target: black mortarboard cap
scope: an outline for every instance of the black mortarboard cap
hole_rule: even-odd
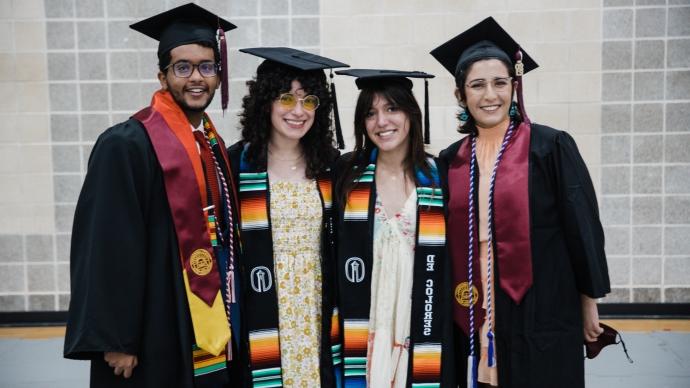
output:
[[[453,76],[457,76],[457,72],[465,63],[474,61],[480,58],[493,58],[506,59],[511,63],[515,64],[518,51],[522,51],[522,62],[524,66],[524,74],[538,67],[537,63],[526,53],[521,50],[520,46],[492,17],[488,17],[479,23],[458,35],[430,52]]]
[[[292,48],[284,47],[257,47],[240,49],[239,51],[259,57],[267,60],[303,71],[333,69],[333,68],[350,67],[347,64],[325,57]],[[339,149],[344,149],[345,145],[340,122],[337,101],[336,89],[333,80],[333,74],[331,73],[330,91],[333,104],[333,115],[337,145]]]
[[[370,87],[374,85],[389,82],[400,82],[406,85],[410,90],[412,87],[412,83],[408,78],[433,78],[436,76],[424,72],[414,71],[382,70],[376,69],[349,69],[336,71],[336,74],[356,77],[355,83],[359,89]]]
[[[418,71],[407,71],[376,69],[348,69],[336,71],[336,74],[356,77],[355,82],[359,90],[389,83],[398,83],[411,90],[413,85],[410,78],[419,78],[424,79],[425,83],[424,122],[424,140],[425,144],[430,144],[429,102],[428,91],[428,79],[436,77],[434,75]]]
[[[188,3],[153,16],[129,26],[131,28],[152,38],[159,41],[158,53],[159,57],[174,48],[181,45],[203,42],[207,42],[215,46],[217,42],[217,30],[229,31],[237,27],[233,24],[211,12],[193,3]]]
[[[248,48],[240,49],[239,51],[253,55],[301,70],[305,71],[312,70],[319,70],[346,67],[350,67],[347,64],[314,54],[291,48],[285,47],[258,47],[256,48]]]

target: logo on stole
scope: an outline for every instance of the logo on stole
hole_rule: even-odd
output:
[[[254,291],[258,293],[262,293],[268,291],[272,286],[272,280],[271,271],[267,267],[263,266],[257,266],[252,269],[250,273],[251,286]]]
[[[462,282],[457,285],[454,293],[457,303],[464,307],[470,307],[470,288],[468,282]],[[472,305],[476,304],[478,300],[478,291],[476,286],[472,285],[471,289],[472,295]]]
[[[190,259],[190,266],[192,270],[196,275],[200,276],[204,276],[208,275],[211,271],[213,267],[213,259],[210,253],[205,249],[197,249],[191,254]]]
[[[352,283],[359,283],[363,281],[365,274],[365,268],[364,263],[362,259],[358,257],[352,257],[345,261],[345,274],[348,281]]]

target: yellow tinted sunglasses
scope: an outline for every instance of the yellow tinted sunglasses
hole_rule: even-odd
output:
[[[304,109],[310,111],[314,111],[319,107],[320,101],[318,97],[314,95],[308,95],[303,98],[299,98],[291,93],[284,93],[279,96],[278,100],[281,105],[285,108],[290,109],[294,108],[298,102],[301,102]]]

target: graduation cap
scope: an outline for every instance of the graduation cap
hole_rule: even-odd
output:
[[[420,78],[424,79],[425,85],[424,122],[424,144],[430,144],[430,134],[428,84],[428,79],[436,76],[424,72],[416,71],[382,70],[383,69],[348,69],[336,71],[336,74],[356,77],[355,83],[359,90],[363,89],[375,87],[382,85],[393,83],[401,84],[409,90],[411,90],[413,85],[410,78]]]
[[[207,43],[217,47],[220,55],[221,97],[223,110],[227,109],[228,99],[228,80],[227,49],[225,32],[237,28],[233,24],[209,11],[193,3],[188,3],[153,16],[129,26],[131,28],[154,39],[159,41],[157,54],[160,58],[176,47],[183,45],[197,43]]]
[[[526,53],[522,51],[520,45],[497,23],[493,17],[489,17],[431,51],[431,55],[439,61],[453,76],[457,76],[460,69],[466,64],[482,58],[493,58],[504,59],[511,63],[515,64],[518,59],[514,57],[518,52],[522,52],[522,62],[526,73],[538,67],[537,63]]]
[[[516,90],[521,113],[524,119],[528,121],[524,108],[522,92],[522,75],[538,67],[538,65],[502,27],[497,23],[493,17],[489,17],[463,32],[431,51],[431,55],[445,67],[456,79],[460,72],[467,64],[472,63],[480,59],[486,59],[493,58],[505,60],[515,66],[515,70],[517,86]]]
[[[240,49],[239,51],[259,57],[276,63],[294,68],[301,71],[322,70],[345,67],[349,67],[349,65],[332,59],[292,48],[284,47],[257,47]],[[345,149],[344,139],[342,133],[337,104],[336,89],[333,80],[333,75],[331,71],[330,78],[330,91],[333,102],[333,111],[337,144],[339,149]]]
[[[285,47],[259,47],[255,48],[248,48],[240,49],[239,51],[266,59],[304,71],[313,70],[319,70],[346,67],[350,67],[347,64],[314,54],[291,48]]]

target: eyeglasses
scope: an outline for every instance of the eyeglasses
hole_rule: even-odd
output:
[[[507,90],[511,87],[511,81],[512,77],[497,77],[492,80],[491,83],[494,90],[500,92]],[[483,79],[478,79],[466,84],[470,91],[474,93],[485,93],[486,89],[489,82]]]
[[[188,61],[182,60],[169,65],[165,69],[172,67],[174,75],[181,78],[189,78],[193,73],[195,68],[197,68],[202,77],[208,78],[213,77],[217,75],[217,66],[215,62],[211,61],[207,61],[201,62],[197,64],[193,64]]]
[[[298,102],[301,102],[304,109],[310,111],[315,111],[319,107],[320,101],[318,97],[314,95],[308,95],[303,98],[299,98],[291,93],[284,93],[279,96],[278,101],[283,108],[292,109],[296,106]]]

